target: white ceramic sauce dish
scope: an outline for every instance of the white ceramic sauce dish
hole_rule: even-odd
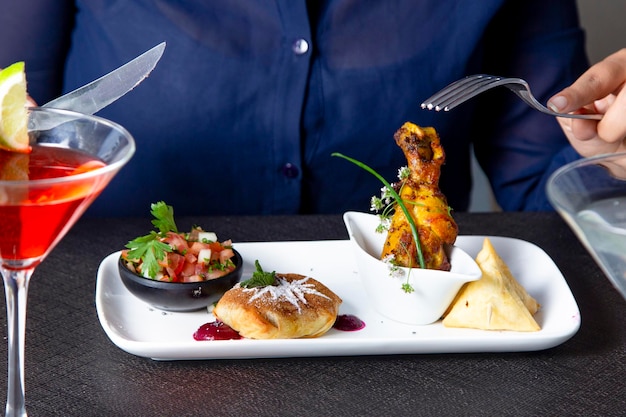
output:
[[[391,276],[388,264],[379,259],[387,234],[375,232],[380,222],[379,216],[371,214],[358,212],[345,212],[343,217],[350,239],[359,275],[373,308],[383,315],[393,320],[407,324],[418,325],[430,324],[439,320],[453,300],[463,284],[480,279],[483,273],[472,257],[461,249],[455,246],[449,247],[450,271],[415,268],[401,268],[404,272],[403,276]],[[414,290],[408,294],[402,287],[404,283],[410,284]]]

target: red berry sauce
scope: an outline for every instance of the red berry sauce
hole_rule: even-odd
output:
[[[206,323],[199,327],[199,328],[193,335],[194,339],[198,341],[209,340],[237,340],[243,338],[237,332],[227,325],[220,321],[216,321],[214,322]]]
[[[362,329],[365,327],[365,323],[360,319],[353,315],[345,314],[343,315],[338,315],[333,327],[334,328],[341,331],[357,331]]]
[[[216,321],[202,324],[193,335],[194,340],[199,341],[226,340],[238,340],[243,338],[239,333],[221,321]],[[365,323],[357,317],[353,315],[338,315],[333,327],[334,328],[341,331],[357,331],[362,329],[365,327]]]

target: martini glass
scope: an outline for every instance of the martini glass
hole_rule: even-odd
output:
[[[578,160],[562,167],[551,176],[547,184],[547,194],[552,204],[568,224],[616,289],[626,298],[626,153],[616,153]]]
[[[2,151],[0,155],[0,271],[4,283],[7,311],[8,367],[7,399],[5,416],[26,416],[25,399],[24,355],[27,296],[29,281],[35,269],[68,231],[121,168],[130,160],[135,150],[135,144],[131,135],[123,127],[101,118],[63,110],[32,108],[29,117],[29,131],[32,153],[26,154]]]

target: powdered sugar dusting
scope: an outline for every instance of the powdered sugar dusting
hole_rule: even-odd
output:
[[[273,300],[284,299],[296,307],[299,313],[301,310],[300,303],[307,304],[305,296],[307,294],[315,295],[329,299],[329,297],[322,293],[314,289],[314,283],[306,283],[311,277],[305,277],[301,279],[290,281],[277,277],[278,285],[270,285],[262,287],[246,288],[243,289],[244,292],[256,292],[249,300],[252,301],[263,296],[267,295]]]

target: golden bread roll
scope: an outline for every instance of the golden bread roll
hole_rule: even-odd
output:
[[[297,274],[276,274],[276,285],[247,288],[237,284],[223,295],[213,310],[215,317],[235,330],[243,337],[254,339],[307,338],[318,337],[327,332],[335,322],[342,300],[323,284],[313,278]]]

